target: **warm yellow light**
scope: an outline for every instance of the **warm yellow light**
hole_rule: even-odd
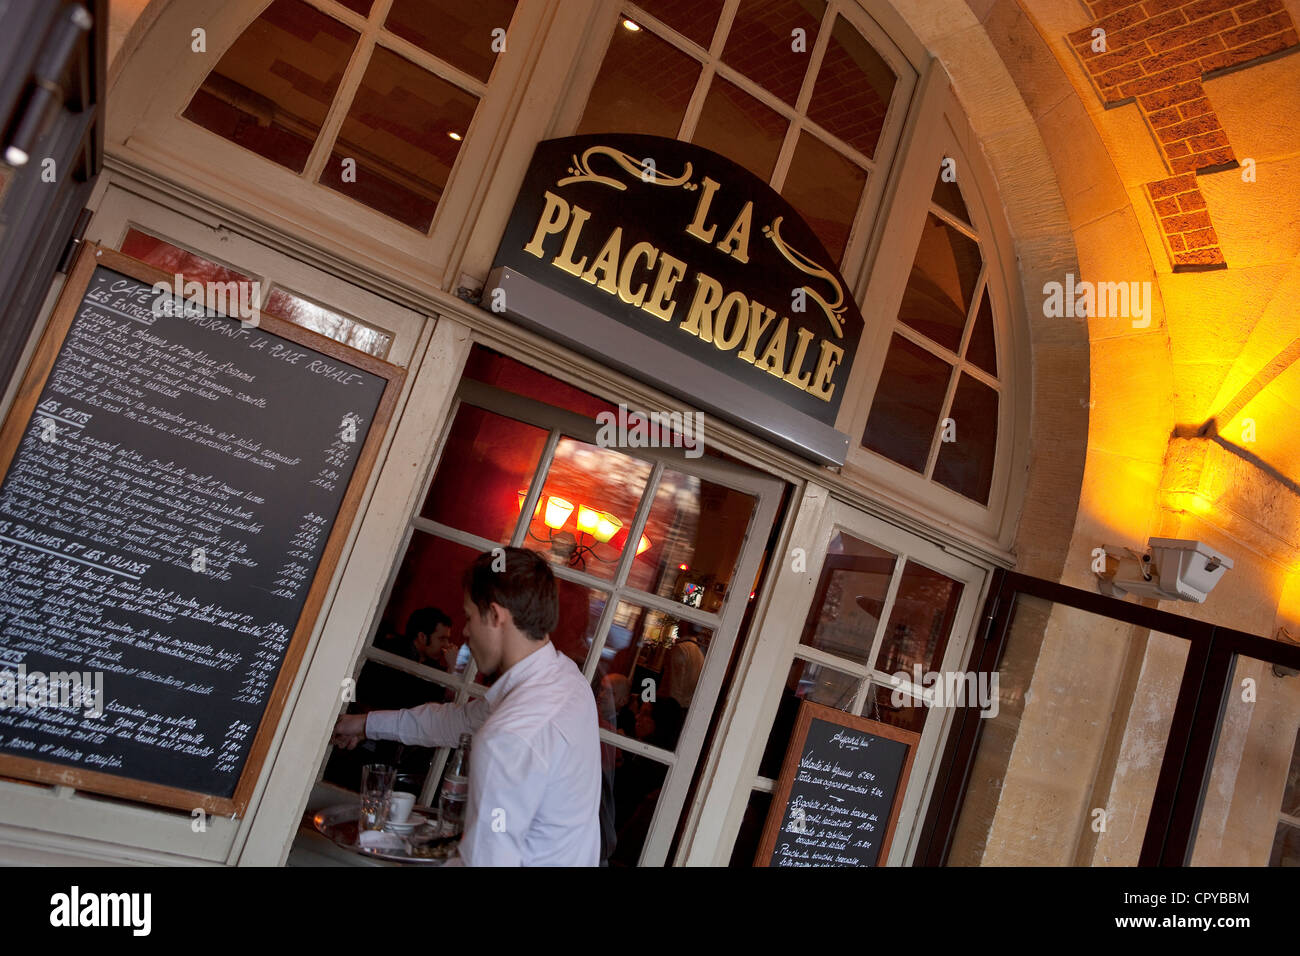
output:
[[[579,531],[594,535],[597,530],[600,513],[585,505],[580,505],[578,510],[577,527]]]
[[[600,542],[608,542],[623,526],[621,520],[606,512],[601,512],[593,535]]]
[[[447,135],[455,141],[461,141],[463,137],[459,132],[453,131],[449,131]]]
[[[521,512],[528,493],[526,489],[517,490],[518,510]],[[536,503],[533,514],[533,518],[536,518],[540,513],[542,505],[542,500],[540,497]]]
[[[574,510],[574,505],[566,500],[556,497],[550,497],[547,502],[544,521],[547,526],[557,530],[563,527]]]
[[[633,21],[625,18],[622,22],[624,28],[632,32],[637,32],[642,28]]]
[[[651,547],[651,543],[647,536],[643,534],[640,539],[636,554],[639,555],[643,553]]]

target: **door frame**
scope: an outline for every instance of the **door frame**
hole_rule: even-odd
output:
[[[785,486],[783,480],[750,467],[711,457],[688,458],[682,448],[652,448],[613,449],[652,464],[629,534],[633,541],[649,517],[660,475],[666,467],[750,494],[756,501],[733,574],[731,589],[720,613],[702,611],[668,598],[637,591],[619,596],[636,553],[626,547],[613,578],[605,579],[564,566],[552,566],[556,577],[581,586],[611,592],[595,635],[603,640],[620,600],[632,600],[648,609],[668,613],[713,630],[695,693],[672,755],[601,728],[601,740],[629,753],[646,755],[665,765],[667,773],[637,865],[656,866],[665,864],[701,755],[701,750],[747,606],[751,583],[756,580]],[[369,641],[396,582],[410,535],[417,531],[434,534],[452,542],[481,550],[499,545],[475,535],[419,516],[420,505],[436,474],[453,423],[462,402],[554,432],[531,480],[520,514],[530,513],[541,492],[560,433],[595,445],[599,429],[592,418],[462,376],[455,389],[455,399],[443,422],[437,456],[421,487],[405,534],[397,543],[385,588],[366,635]],[[583,674],[590,683],[600,658],[601,640],[596,640]],[[512,546],[525,547],[527,522],[519,522],[511,539]],[[437,778],[447,754],[439,753],[431,770],[430,780]],[[369,643],[358,659],[358,667],[368,659]],[[526,363],[526,358],[503,350],[508,357]],[[487,688],[474,684],[479,695]],[[469,699],[462,691],[456,700]],[[497,350],[495,344],[479,343]]]
[[[1189,641],[1188,654],[1159,772],[1138,866],[1189,866],[1201,811],[1239,655],[1294,669],[1300,669],[1300,647],[1020,573],[999,569],[981,613],[982,631],[970,667],[978,672],[996,672],[1007,647],[1013,608],[1022,594]],[[963,709],[948,741],[916,858],[917,865],[942,866],[947,862],[983,729],[978,710]]]
[[[964,583],[939,670],[961,669],[971,652],[979,604],[991,570],[871,514],[821,486],[809,482],[793,510],[790,535],[781,551],[765,608],[761,608],[731,690],[701,788],[676,861],[688,865],[727,865],[752,791],[766,788],[758,770],[779,703],[780,693],[813,602],[831,538],[840,530]],[[899,815],[901,836],[892,842],[887,865],[901,865],[911,858],[922,833],[922,815],[930,799],[945,740],[957,711],[940,707],[937,720],[927,720]],[[891,607],[905,561],[896,561],[885,608]],[[856,706],[861,709],[869,684],[862,684]],[[878,626],[878,640],[889,619],[884,613]],[[803,561],[792,560],[797,548],[803,550]],[[830,665],[845,670],[843,661]],[[820,656],[809,649],[807,658]]]

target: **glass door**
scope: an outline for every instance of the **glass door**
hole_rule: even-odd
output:
[[[476,349],[457,394],[436,470],[411,525],[406,551],[389,588],[387,607],[357,679],[356,710],[410,706],[431,700],[461,701],[483,694],[492,681],[477,672],[462,638],[460,574],[477,553],[505,544],[537,550],[550,561],[559,583],[560,620],[550,639],[585,673],[596,699],[603,748],[602,855],[611,866],[664,864],[781,496],[780,482],[710,455],[688,458],[685,447],[621,447],[606,441],[594,415],[604,404],[507,359]],[[425,801],[435,794],[446,755],[407,747],[393,753],[334,751],[324,778],[353,790],[360,763],[382,756],[419,779]],[[523,377],[570,398],[566,408],[491,383]]]
[[[805,495],[753,649],[722,721],[728,732],[714,749],[711,780],[682,859],[699,865],[751,865],[771,802],[771,794],[803,699],[921,734],[888,861],[893,866],[908,859],[928,792],[931,772],[953,712],[944,694],[945,676],[963,670],[986,570],[829,496],[825,489],[811,485]]]

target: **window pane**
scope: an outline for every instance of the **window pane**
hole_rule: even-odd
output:
[[[836,263],[842,258],[868,174],[808,132],[800,134],[783,189],[782,194],[800,213]]]
[[[120,252],[173,274],[180,274],[187,280],[203,282],[251,281],[251,277],[225,266],[190,252],[161,239],[132,228],[128,232],[121,245]]]
[[[667,773],[667,767],[648,758],[622,750],[615,750],[614,765],[605,778],[610,789],[602,793],[602,852],[607,853],[610,866],[636,866],[645,842]],[[607,819],[613,831],[607,837]]]
[[[886,597],[896,559],[893,554],[858,540],[855,551],[868,553],[842,554],[827,554],[817,589],[800,643],[863,664],[867,664],[880,619],[883,615]]]
[[[967,346],[966,358],[985,371],[996,377],[998,373],[992,314],[987,288],[981,297],[981,301],[970,340]]]
[[[899,313],[900,320],[954,353],[958,351],[979,276],[982,262],[978,244],[930,213],[924,226]]]
[[[955,178],[957,174],[956,160],[945,157],[944,162],[941,166],[936,182],[932,197],[932,201],[968,224],[972,221],[959,186]],[[954,164],[947,167],[952,170],[945,179],[945,164]]]
[[[408,659],[425,667],[451,674],[464,672],[462,657],[467,656],[463,631],[456,631],[455,609],[444,610],[438,607],[425,606],[411,610],[403,621],[384,617],[372,644],[373,649]],[[462,556],[467,563],[473,555]]]
[[[559,441],[542,493],[529,525],[525,546],[538,550],[554,564],[567,564],[602,578],[613,578],[651,468],[650,463],[565,436]]]
[[[897,707],[893,702],[896,688],[873,683],[869,695],[866,711],[863,716],[912,732],[920,733],[923,729],[928,710],[923,702],[904,694],[899,694],[901,702]]]
[[[883,128],[896,77],[892,70],[871,45],[847,20],[840,16],[836,20],[809,106],[809,117],[869,157],[873,157]]]
[[[788,125],[784,118],[729,82],[715,76],[710,86],[694,136],[696,143],[732,159],[765,181],[770,179]]]
[[[608,710],[600,716],[616,729],[653,746],[673,751],[695,694],[713,631],[657,611],[620,601],[615,613],[601,661],[593,681],[593,694]],[[655,701],[643,702],[646,689],[653,689]],[[610,701],[625,700],[620,708],[609,710]]]
[[[731,587],[733,573],[756,502],[752,496],[691,475],[665,468],[643,534],[649,545],[634,563],[627,583],[632,587],[674,599],[706,611],[718,611]]]
[[[956,426],[956,441],[941,442],[933,477],[935,481],[982,504],[987,503],[992,479],[998,422],[998,392],[963,372],[949,413]]]
[[[585,587],[565,579],[557,579],[558,603],[558,622],[550,637],[557,650],[571,658],[579,669],[583,669],[608,597],[607,593]]]
[[[500,543],[508,543],[516,526],[522,503],[517,492],[527,490],[540,461],[548,436],[547,431],[463,403],[458,410],[445,445],[437,472],[421,512],[421,516]]]
[[[418,706],[430,702],[440,703],[454,699],[454,693],[438,684],[394,669],[374,661],[367,661],[363,666],[355,687],[356,700],[348,706],[348,713],[353,714]],[[352,750],[335,747],[326,765],[323,779],[352,791],[359,791],[362,766],[372,763],[386,763],[397,768],[399,772],[416,775],[422,780],[437,749],[402,744],[396,741],[366,740]]]
[[[1279,823],[1275,835],[1274,842],[1268,865],[1272,867],[1295,867],[1300,866],[1300,828],[1283,823]]]
[[[628,132],[676,137],[700,72],[700,63],[646,30],[630,31],[619,26],[615,31],[578,129],[578,133]]]
[[[718,19],[724,5],[723,0],[639,0],[638,6],[684,36],[706,49],[710,47]]]
[[[386,49],[376,47],[319,181],[419,231],[427,231],[477,106],[477,98]],[[355,160],[354,182],[351,164],[344,160]]]
[[[805,699],[826,705],[845,712],[851,712],[860,682],[857,677],[797,657],[791,666],[759,769],[759,775],[774,778],[778,776],[796,721],[800,703]]]
[[[420,619],[430,609],[443,613],[452,622],[442,646],[430,649],[435,656],[440,652],[441,661],[426,659],[426,664],[434,669],[458,671],[465,670],[461,660],[468,655],[464,629],[462,574],[478,555],[478,551],[420,531],[413,531],[374,641],[375,648],[409,656],[413,650]]]
[[[946,393],[951,366],[919,346],[895,334],[874,397],[862,444],[902,465],[918,472],[924,471]]]
[[[343,6],[363,16],[369,15],[373,0],[335,0]]]
[[[387,29],[478,79],[487,81],[497,55],[493,48],[495,29],[507,30],[515,10],[516,0],[395,0],[385,23]]]
[[[951,631],[963,585],[940,573],[908,560],[905,565],[875,667],[889,676],[905,671],[908,681],[915,681],[913,668],[919,666],[924,680],[924,674],[938,669]]]
[[[722,57],[725,62],[791,105],[795,104],[803,82],[825,7],[823,0],[742,0],[726,42]],[[796,43],[795,29],[804,31],[804,42]]]
[[[772,794],[754,789],[751,793],[729,863],[729,867],[753,867],[761,840],[763,830],[772,802]]]
[[[196,93],[182,116],[250,150],[296,172],[302,172],[357,41],[358,33],[300,0],[274,0],[229,48]]]
[[[392,341],[392,335],[364,324],[315,304],[283,289],[273,288],[264,307],[265,311],[354,348],[381,358],[386,356]]]

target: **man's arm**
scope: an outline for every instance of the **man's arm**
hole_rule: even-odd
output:
[[[540,805],[545,787],[547,768],[535,750],[519,736],[506,732],[493,735],[475,746],[472,758],[465,830],[458,849],[459,861],[468,866],[521,866],[524,860],[525,839]]]
[[[344,715],[338,718],[334,729],[335,743],[350,749],[361,738],[380,740],[395,740],[404,744],[428,747],[443,746],[456,746],[462,733],[475,733],[489,715],[490,707],[485,698],[476,698],[462,704],[445,704],[431,703],[404,710],[375,711],[362,715]]]

